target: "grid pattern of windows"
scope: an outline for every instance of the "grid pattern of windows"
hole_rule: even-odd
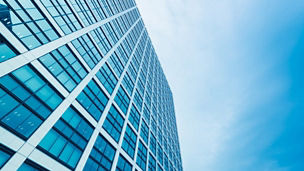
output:
[[[0,73],[0,127],[10,139],[19,139],[17,144],[9,143],[3,137],[0,143],[0,169],[13,170],[12,167],[22,170],[57,170],[62,167],[72,170],[154,170],[162,170],[183,171],[178,140],[172,93],[134,0],[0,0],[0,25],[4,27],[0,31],[0,64],[3,69]],[[34,147],[34,151],[27,156],[25,160],[20,158],[14,150],[23,151],[29,150],[25,142]],[[44,162],[38,161],[36,156],[41,154]]]
[[[137,157],[136,162],[139,167],[143,170],[145,170],[147,162],[147,149],[144,144],[140,141],[139,142],[137,154]]]
[[[144,105],[143,114],[143,116],[147,123],[151,122],[150,121],[150,112],[147,107],[148,106]]]
[[[149,129],[147,124],[142,120],[141,124],[141,128],[140,135],[143,139],[146,144],[148,144]]]
[[[140,115],[136,108],[135,108],[133,104],[132,107],[130,111],[129,120],[130,122],[137,131],[139,127]]]
[[[124,67],[116,53],[114,52],[108,60],[109,63],[112,68],[118,77],[120,77],[123,71]]]
[[[128,56],[126,51],[122,43],[117,49],[116,52],[119,57],[121,60],[124,66],[125,66],[128,60]]]
[[[97,121],[99,120],[104,109],[108,101],[108,97],[105,94],[99,87],[95,82],[96,81],[92,80],[88,83],[88,86],[78,95],[77,99],[78,101],[91,115]]]
[[[81,156],[81,155],[87,144],[89,139],[91,136],[93,131],[93,127],[83,118],[72,108],[68,108],[66,112],[62,116],[55,124],[54,126],[43,139],[39,145],[44,152],[49,154],[54,158],[65,164],[71,168],[75,168],[76,165]]]
[[[118,38],[115,32],[109,23],[107,23],[101,26],[103,31],[104,31],[105,34],[109,41],[112,46],[115,45],[118,40]]]
[[[112,163],[113,162],[115,153],[115,148],[102,136],[100,134],[97,138],[93,148],[87,161],[85,166],[83,170],[86,171],[92,171],[107,170],[107,171],[111,169]]]
[[[114,89],[116,85],[118,80],[117,79],[107,64],[105,64],[96,74],[97,77],[104,86],[109,93],[110,94],[112,94],[113,90]]]
[[[121,134],[122,128],[124,121],[123,117],[119,114],[118,110],[112,105],[109,112],[103,125],[103,127],[110,135],[116,142],[118,142]]]
[[[105,13],[103,11],[102,6],[101,6],[103,1],[93,0],[91,1],[89,1],[87,2],[90,7],[92,12],[94,15],[95,18],[96,16],[96,20],[99,21],[102,19],[106,18]]]
[[[150,138],[150,149],[153,154],[156,155],[156,139],[154,135],[153,134],[149,134],[151,135]]]
[[[10,130],[17,133],[21,138],[27,138],[39,127],[43,120],[45,120],[57,106],[61,103],[62,99],[46,81],[33,70],[30,66],[27,65],[11,73],[10,74],[0,78],[0,112],[1,125],[5,126]]]
[[[164,170],[168,170],[169,169],[168,158],[165,154],[164,161]]]
[[[136,90],[134,96],[134,102],[138,109],[141,109],[142,107],[143,100],[139,93],[137,89]]]
[[[100,54],[95,46],[92,41],[87,34],[86,34],[72,41],[72,43],[79,53],[82,58],[83,58],[91,69],[96,66],[96,65],[102,58],[101,54]]]
[[[111,44],[110,43],[103,32],[101,27],[100,27],[96,29],[91,31],[90,33],[100,49],[104,55],[108,53],[108,52],[111,48]]]
[[[133,83],[128,73],[126,73],[122,81],[123,86],[125,87],[129,95],[131,96],[134,88],[134,81]]]
[[[79,17],[80,17],[82,21],[85,25],[86,26],[90,26],[88,25],[92,24],[96,22],[96,20],[92,13],[87,5],[84,0],[77,0],[79,1],[74,0],[70,0],[71,3],[73,7],[76,11]]]
[[[41,0],[42,3],[47,10],[54,19],[58,25],[65,34],[69,34],[78,30],[82,28],[82,27],[75,16],[72,12],[71,8],[69,7],[65,1],[61,0]]]
[[[79,61],[67,46],[63,46],[59,48],[39,58],[39,59],[48,70],[50,72],[58,79],[60,83],[64,85],[64,86],[68,91],[72,91],[76,86],[87,74],[87,72]]]
[[[134,158],[135,149],[136,143],[136,139],[137,137],[135,133],[130,127],[131,126],[127,125],[124,138],[122,145],[122,147],[127,153],[131,158]]]
[[[135,82],[137,75],[137,73],[132,64],[130,66],[129,64],[128,72],[133,83],[134,82]]]
[[[152,155],[151,154],[150,152],[149,157],[149,162],[148,167],[148,171],[156,171],[156,161]]]
[[[118,161],[116,169],[116,171],[131,171],[132,169],[132,165],[121,155],[120,154]]]
[[[157,126],[156,127],[156,122],[153,118],[152,116],[151,119],[151,127],[150,127],[152,132],[155,134],[156,134]]]
[[[7,10],[6,11],[6,18],[1,20],[4,25],[16,35],[19,39],[28,49],[32,49],[42,45],[59,38],[57,33],[48,22],[45,17],[31,1],[29,0],[18,1],[14,0],[7,1],[5,0],[0,0],[0,4],[6,6]]]
[[[160,144],[158,144],[157,147],[157,158],[160,163],[163,164],[163,152],[162,148]]]
[[[115,101],[120,108],[125,115],[127,112],[128,107],[130,102],[130,98],[129,97],[125,91],[122,87],[121,85],[120,88],[119,88],[116,96],[115,97]]]

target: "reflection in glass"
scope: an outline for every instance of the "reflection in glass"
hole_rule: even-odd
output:
[[[0,62],[6,61],[7,60],[17,55],[16,54],[14,51],[2,35],[0,33]]]
[[[0,21],[5,25],[6,25],[7,28],[11,30],[12,28],[11,18],[10,14],[9,9],[6,5],[0,4]],[[0,2],[1,4],[1,0]]]

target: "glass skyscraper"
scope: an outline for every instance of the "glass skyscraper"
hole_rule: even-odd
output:
[[[183,170],[177,131],[173,100],[171,91],[134,0],[0,0],[0,141],[0,170],[53,170],[57,171],[72,170],[117,170],[121,171],[136,170],[179,171]]]

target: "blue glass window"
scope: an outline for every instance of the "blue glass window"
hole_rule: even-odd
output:
[[[87,34],[84,35],[72,41],[72,43],[79,53],[80,55],[88,65],[91,69],[95,67],[95,66],[102,58],[101,54],[100,54],[95,46],[92,41]]]
[[[170,167],[170,171],[174,171],[174,168],[172,162],[169,162],[169,167],[170,165],[169,169]]]
[[[111,169],[112,163],[114,159],[115,152],[115,148],[102,136],[100,134],[97,138],[93,148],[87,161],[85,166],[83,170],[86,171],[94,171],[105,170],[110,171]]]
[[[118,20],[119,24],[121,27],[124,33],[127,31],[127,27],[123,20],[123,16],[119,16],[121,17],[118,17]]]
[[[90,26],[88,25],[92,24],[96,22],[96,20],[89,8],[84,0],[70,0],[71,3],[73,7],[85,25],[86,26]]]
[[[137,58],[133,55],[132,61],[131,62],[134,67],[134,68],[136,72],[137,73],[138,73],[140,66],[140,64],[138,60],[137,62]]]
[[[134,48],[132,47],[134,47],[136,42],[135,39],[135,35],[136,29],[138,25],[137,23],[135,27],[134,28],[134,29],[131,30],[130,35],[128,38],[129,43],[132,49]]]
[[[160,144],[158,142],[157,147],[157,158],[160,163],[163,164],[163,150]]]
[[[94,80],[91,80],[88,85],[84,89],[78,96],[76,99],[90,114],[97,122],[99,120],[104,109],[108,101],[108,97],[105,94],[99,87],[95,82]]]
[[[119,38],[121,38],[123,35],[124,34],[123,31],[119,25],[118,21],[116,20],[118,19],[115,19],[111,21],[111,23],[113,26],[113,27]]]
[[[119,88],[117,93],[114,99],[116,103],[120,108],[125,115],[127,112],[130,101],[130,99],[125,91],[122,87],[121,85],[120,88]]]
[[[116,6],[113,1],[114,0],[109,0],[107,1],[111,9],[113,14],[119,13],[118,12],[118,10]]]
[[[122,147],[127,153],[131,158],[134,158],[135,149],[136,145],[136,141],[137,137],[135,133],[130,127],[131,126],[127,125],[126,130],[124,135],[124,139],[122,145]]]
[[[155,106],[156,102],[154,101],[153,100],[152,111],[152,116],[154,119],[158,119],[157,118],[156,114],[157,116],[157,110]]]
[[[4,145],[0,144],[0,170],[10,158],[13,154],[14,152],[6,147]]]
[[[123,117],[119,114],[118,110],[112,105],[108,113],[105,121],[104,122],[103,127],[110,135],[116,142],[118,142],[120,137],[124,121]]]
[[[157,125],[156,127],[156,122],[153,118],[152,116],[151,118],[151,130],[156,136]]]
[[[164,170],[169,170],[169,166],[168,159],[167,155],[164,155]]]
[[[127,72],[132,80],[132,82],[136,83],[135,82],[137,77],[137,73],[134,68],[132,64],[130,64],[128,68]]]
[[[18,169],[18,171],[48,171],[48,170],[41,166],[36,163],[35,163],[32,161],[27,159]]]
[[[164,139],[163,143],[164,141],[163,147],[164,145],[164,151],[168,153],[168,146],[167,139],[165,137]]]
[[[95,18],[96,16],[97,21],[99,21],[106,18],[105,14],[100,4],[102,2],[98,0],[90,0],[92,1],[87,1],[87,2],[91,9],[94,14]]]
[[[144,89],[145,91],[144,83],[146,82],[143,82],[141,77],[139,77],[139,79],[137,83],[137,88],[139,92],[142,97],[144,96]],[[142,71],[141,73],[143,73]]]
[[[115,32],[109,23],[106,23],[100,27],[102,28],[103,32],[113,47],[115,45],[118,40],[118,37],[115,33]]]
[[[43,15],[37,8],[30,0],[25,0],[21,2],[14,0],[6,1],[0,0],[0,4],[2,4],[2,6],[6,6],[4,13],[6,18],[1,20],[4,25],[15,34],[28,49],[32,49],[42,45],[59,38],[58,34],[52,27]]]
[[[118,11],[116,12],[118,13],[122,11],[123,10],[123,6],[121,6],[121,4],[120,0],[118,0],[114,2]]]
[[[150,138],[150,149],[152,153],[156,156],[156,139],[154,135],[153,134],[149,134],[151,135]]]
[[[157,171],[163,171],[163,170],[159,164],[157,166]],[[182,170],[182,169],[181,168],[181,170]]]
[[[27,65],[20,68],[8,75],[4,76],[0,78],[0,112],[1,125],[3,125],[10,130],[17,133],[18,136],[25,139],[29,137],[40,125],[51,113],[62,101],[62,97],[41,77],[30,67]]]
[[[0,34],[0,50],[1,48],[0,55],[0,62],[2,62],[7,60],[16,56],[17,54],[16,50],[8,43],[4,37]],[[3,15],[3,11],[0,10],[0,15]],[[0,5],[0,9],[3,8],[1,4]],[[0,18],[1,21],[3,19],[1,18]]]
[[[142,106],[143,100],[139,93],[137,89],[136,90],[134,96],[134,102],[139,110],[141,110]]]
[[[109,17],[113,15],[113,14],[110,8],[109,7],[108,2],[107,4],[107,0],[101,0],[99,1],[101,4],[102,8],[104,11],[107,17]]]
[[[109,94],[113,94],[112,93],[116,85],[118,80],[117,79],[109,67],[107,63],[106,62],[103,66],[96,74],[97,77],[104,86],[109,93]]]
[[[156,171],[156,161],[152,155],[151,154],[150,152],[149,154],[149,158],[148,171]]]
[[[75,168],[93,132],[93,127],[82,117],[74,109],[70,107],[65,112],[60,119],[56,122],[54,126],[42,140],[39,144],[39,146],[45,153],[50,154],[50,156],[62,162],[70,168]]]
[[[107,54],[111,48],[112,47],[108,39],[105,35],[100,26],[99,28],[92,30],[90,33],[100,49],[102,51],[103,55]]]
[[[60,27],[65,34],[69,34],[78,30],[82,28],[79,22],[75,16],[70,8],[65,1],[61,0],[41,0],[42,3]]]
[[[130,23],[128,19],[126,18],[128,18],[127,15],[128,14],[121,16],[122,18],[123,23],[125,24],[127,28],[129,28],[131,24]]]
[[[162,131],[160,127],[158,127],[157,135],[158,139],[158,140],[160,143],[161,145],[163,143],[162,138]]]
[[[135,108],[133,104],[132,107],[130,111],[129,118],[130,123],[131,123],[136,130],[138,130],[139,127],[140,115],[136,108]]]
[[[119,45],[115,51],[119,57],[123,65],[125,66],[128,61],[129,57],[125,51],[122,45],[121,43],[120,46]]]
[[[146,170],[147,158],[147,149],[144,144],[140,141],[139,142],[138,146],[137,157],[136,162],[139,167],[143,170]]]
[[[147,123],[149,124],[150,120],[150,112],[147,107],[148,106],[144,105],[143,112],[143,116]]]
[[[143,61],[142,68],[143,73],[142,74],[143,81],[144,83],[146,79],[146,75],[148,70],[148,64],[150,57],[151,53],[148,52],[149,54],[146,53],[147,56],[145,56]]]
[[[148,144],[149,129],[147,124],[146,124],[144,120],[142,120],[141,127],[140,135],[143,139],[146,144]]]
[[[66,89],[70,92],[78,85],[87,74],[87,72],[84,68],[80,62],[66,45],[64,45],[53,51],[39,58],[39,59],[48,70],[58,79],[61,84],[63,84]]]
[[[116,171],[132,171],[132,165],[121,155],[120,154],[118,161],[116,169]]]
[[[121,45],[121,46],[124,50],[126,54],[127,58],[128,57],[131,55],[132,51],[132,49],[129,44],[127,40],[127,39],[129,35],[128,35],[126,39],[124,39]]]
[[[149,91],[148,87],[149,89],[148,85],[146,88],[145,97],[145,103],[146,103],[148,108],[151,109],[151,88]],[[146,84],[149,85],[149,83]]]
[[[123,86],[125,87],[129,95],[131,96],[134,88],[134,84],[131,79],[128,73],[126,73],[122,81]]]
[[[118,77],[120,77],[123,71],[124,67],[116,53],[114,52],[108,60],[109,63],[111,67],[114,71]]]

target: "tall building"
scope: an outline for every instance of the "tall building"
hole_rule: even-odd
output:
[[[0,112],[0,170],[53,170],[57,171],[72,170],[117,170],[121,171],[136,170],[179,171],[183,170],[178,139],[172,94],[139,12],[134,0],[0,0]]]

